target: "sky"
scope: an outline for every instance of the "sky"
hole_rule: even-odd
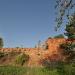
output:
[[[55,10],[54,8],[55,4],[55,0],[0,0],[0,37],[2,37],[4,41],[4,47],[34,47],[38,42],[40,39],[42,42],[45,41],[48,37],[52,37],[56,35],[60,34],[64,32],[63,28],[60,28],[60,30],[56,32],[55,30],[54,32],[54,28],[56,24],[54,20],[55,20]]]

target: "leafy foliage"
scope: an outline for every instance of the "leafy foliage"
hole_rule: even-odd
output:
[[[16,62],[15,60],[16,64],[23,66],[25,62],[26,63],[29,59],[29,55],[22,53],[24,54],[21,54],[16,57]]]
[[[64,55],[67,61],[73,61],[71,60],[75,59],[75,41],[74,43],[75,37],[75,14],[73,14],[69,20],[68,24],[66,26],[65,32],[66,31],[65,35],[67,36],[67,40],[70,40],[66,43],[64,43],[60,45],[61,50],[62,48],[62,53],[60,54]]]
[[[54,37],[55,38],[64,38],[64,35],[62,34],[60,34]]]
[[[72,42],[68,43],[65,43],[60,45],[60,47],[62,50],[61,54],[64,56],[65,56],[66,60],[69,61],[73,61],[71,60],[75,59],[75,43],[70,43]]]
[[[66,26],[66,30],[65,28],[66,33],[64,34],[70,39],[75,39],[75,14],[73,14],[70,19],[67,25]]]
[[[70,15],[72,15],[72,12],[74,13],[73,8],[74,10],[75,3],[74,5],[74,0],[56,0],[55,10],[56,9],[57,10],[56,15],[57,15],[56,20],[57,24],[56,29],[56,31],[58,27],[59,28],[62,24],[63,23],[65,18],[68,19],[69,19]],[[72,10],[72,11],[71,11],[71,10]]]

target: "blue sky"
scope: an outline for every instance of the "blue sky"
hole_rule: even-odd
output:
[[[62,28],[57,32],[54,31],[55,21],[54,22],[55,18],[55,11],[54,7],[55,3],[55,0],[0,0],[0,38],[1,36],[4,40],[4,47],[15,47],[19,46],[19,48],[22,44],[23,47],[34,47],[37,43],[39,40],[44,41],[49,37],[52,36],[65,32],[63,30],[63,28]]]

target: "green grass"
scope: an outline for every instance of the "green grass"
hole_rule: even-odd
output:
[[[9,66],[0,66],[0,75],[59,75],[57,74],[56,74],[56,70],[50,71],[43,68],[36,68],[32,67],[34,68],[27,67],[23,67]]]
[[[26,69],[22,67],[9,66],[0,66],[0,75],[24,75],[22,74],[26,73]]]
[[[30,68],[29,71],[28,70],[26,75],[58,75],[56,71],[56,70],[51,71],[43,68]]]
[[[74,65],[70,64],[72,65],[64,65],[64,67],[60,66],[59,65],[58,69],[53,69],[51,70],[46,68],[36,67],[24,67],[18,66],[20,67],[16,66],[0,66],[0,75],[75,75],[75,63]]]

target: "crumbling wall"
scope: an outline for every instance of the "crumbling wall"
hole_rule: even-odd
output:
[[[58,51],[62,49],[58,48],[61,46],[59,45],[67,41],[65,40],[67,39],[62,38],[58,39],[60,38],[55,38],[53,39],[49,39],[45,42],[48,44],[48,49],[51,55],[52,54],[58,54],[60,52]]]
[[[45,59],[43,58],[51,57],[53,59],[58,59],[59,60],[61,58],[59,50],[60,51],[62,49],[59,48],[60,44],[61,44],[67,41],[65,40],[67,39],[59,38],[61,39],[55,38],[57,39],[47,39],[46,42],[48,44],[48,48],[49,49],[45,50],[42,48],[41,47],[38,51],[38,48],[0,48],[0,52],[3,52],[8,53],[14,51],[15,52],[19,52],[28,54],[30,57],[30,59],[28,65],[33,65],[37,66],[39,63],[40,59]]]

